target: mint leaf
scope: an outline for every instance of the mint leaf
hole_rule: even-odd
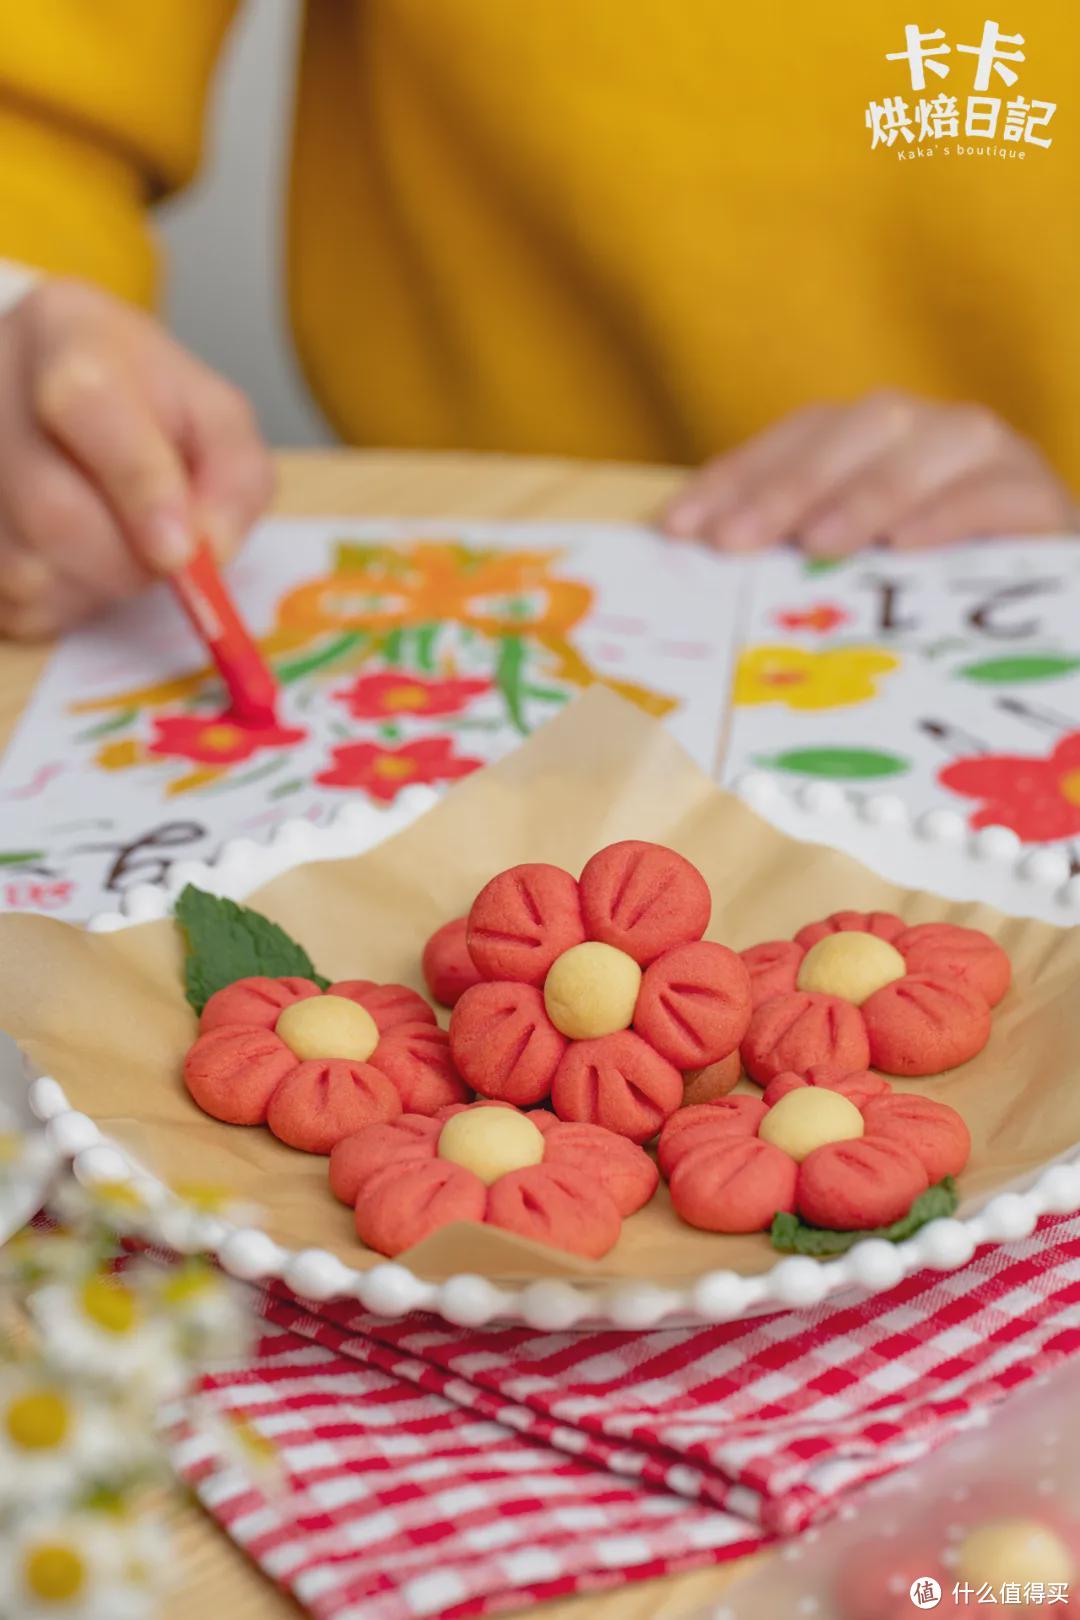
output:
[[[249,976],[287,977],[296,976],[311,979],[325,990],[330,982],[317,973],[308,954],[277,925],[255,911],[188,885],[177,900],[174,914],[186,942],[185,976],[187,1000],[199,1015],[214,992]]]
[[[904,1240],[930,1221],[953,1214],[958,1204],[958,1198],[953,1177],[946,1177],[915,1200],[907,1214],[889,1226],[873,1229],[842,1231],[816,1227],[804,1222],[795,1214],[779,1213],[774,1217],[769,1234],[773,1247],[781,1251],[819,1257],[828,1257],[843,1253],[860,1241],[875,1238],[895,1242]]]

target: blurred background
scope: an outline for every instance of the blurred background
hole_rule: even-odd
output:
[[[287,329],[283,260],[290,124],[301,8],[287,0],[264,0],[264,4],[244,6],[231,33],[216,77],[203,175],[183,197],[157,211],[158,228],[168,262],[166,316],[178,338],[242,386],[254,401],[265,434],[273,445],[331,444],[335,438],[310,399],[293,357]]]

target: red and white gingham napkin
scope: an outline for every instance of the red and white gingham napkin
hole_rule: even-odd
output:
[[[1008,1391],[1080,1349],[1080,1217],[1057,1217],[1023,1242],[984,1250],[965,1269],[944,1275],[924,1271],[868,1301],[690,1331],[561,1334],[453,1329],[428,1316],[389,1323],[344,1305],[312,1310],[279,1293],[264,1297],[265,1333],[247,1367],[209,1382],[208,1400],[245,1416],[277,1449],[288,1474],[288,1489],[264,1495],[237,1469],[210,1463],[206,1444],[196,1435],[177,1445],[177,1464],[236,1542],[320,1620],[413,1620],[423,1616],[481,1614],[732,1558],[806,1526],[851,1489],[923,1454]]]

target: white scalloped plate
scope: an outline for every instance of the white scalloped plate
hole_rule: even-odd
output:
[[[345,1296],[386,1317],[426,1309],[464,1326],[516,1321],[546,1331],[605,1326],[639,1330],[679,1324],[719,1322],[776,1309],[809,1307],[847,1290],[883,1292],[917,1269],[952,1270],[966,1263],[979,1245],[1027,1237],[1041,1215],[1080,1210],[1080,1158],[1077,1150],[962,1218],[935,1220],[901,1245],[868,1239],[827,1265],[800,1255],[783,1258],[765,1273],[750,1278],[720,1269],[678,1288],[622,1279],[603,1286],[550,1278],[519,1288],[497,1286],[480,1276],[460,1275],[441,1283],[425,1281],[394,1261],[360,1272],[322,1250],[289,1251],[261,1232],[187,1210],[172,1193],[70,1105],[58,1081],[31,1071],[30,1104],[52,1149],[68,1159],[83,1182],[127,1181],[147,1205],[145,1235],[184,1252],[213,1251],[229,1273],[244,1280],[281,1279],[300,1296],[316,1301]],[[1024,853],[1014,833],[998,826],[970,835],[959,815],[939,809],[914,820],[896,796],[860,794],[823,782],[790,791],[768,774],[750,773],[734,789],[746,802],[791,836],[837,846],[895,881],[959,899],[979,898],[1010,912],[1065,925],[1080,923],[1080,877],[1071,877],[1065,852],[1050,847]],[[120,911],[93,918],[90,929],[108,931],[167,916],[177,892],[189,882],[237,900],[302,861],[355,856],[401,829],[436,801],[433,791],[418,786],[401,794],[391,810],[349,804],[326,830],[301,822],[288,823],[265,845],[242,839],[226,845],[215,862],[177,864],[165,883],[129,890]]]

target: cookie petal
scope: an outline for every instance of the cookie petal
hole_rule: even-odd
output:
[[[455,1069],[450,1050],[449,1035],[437,1025],[417,1023],[397,1025],[381,1039],[369,1061],[370,1065],[386,1076],[397,1089],[403,1109],[408,1113],[432,1115],[449,1104],[469,1101],[470,1091]]]
[[[901,918],[892,913],[882,911],[862,912],[844,910],[834,913],[823,920],[806,925],[795,936],[795,941],[806,951],[821,939],[834,933],[849,931],[867,932],[893,944],[906,926]]]
[[[711,894],[703,876],[688,860],[665,846],[630,839],[605,847],[588,860],[580,879],[581,909],[588,937],[625,951],[644,968],[671,947],[701,939],[711,915]]]
[[[822,1078],[836,1078],[869,1067],[870,1049],[862,1014],[865,1009],[859,1009],[842,999],[814,992],[798,991],[772,998],[755,1009],[741,1047],[743,1065],[749,1076],[763,1086],[787,1070],[802,1074],[813,1068]]]
[[[739,1094],[725,1097],[715,1102],[681,1108],[667,1121],[661,1133],[658,1145],[658,1161],[663,1175],[668,1179],[681,1158],[698,1146],[707,1142],[715,1144],[723,1138],[732,1136],[747,1138],[754,1137],[767,1110],[765,1101],[760,1097]]]
[[[203,1111],[226,1124],[253,1125],[265,1122],[269,1102],[281,1082],[297,1068],[296,1057],[272,1031],[247,1024],[214,1026],[195,1041],[184,1061],[183,1078],[190,1095]]]
[[[812,1151],[798,1168],[796,1199],[799,1215],[812,1224],[838,1230],[863,1230],[889,1225],[905,1216],[913,1203],[931,1185],[924,1165],[906,1146],[889,1138],[867,1135],[861,1138],[828,1144]]]
[[[273,1030],[284,1008],[297,1001],[320,995],[319,987],[313,981],[299,977],[272,978],[261,976],[252,976],[238,981],[216,992],[206,1003],[200,1019],[200,1031],[204,1032],[222,1025],[245,1025]]]
[[[401,1113],[400,1099],[393,1083],[369,1064],[343,1060],[311,1060],[296,1066],[275,1091],[266,1109],[266,1122],[273,1134],[288,1145],[310,1153],[329,1154],[338,1141],[369,1124],[388,1121]]]
[[[805,952],[804,948],[794,940],[775,940],[761,943],[739,953],[750,975],[752,1001],[754,1008],[776,995],[795,991],[798,971]]]
[[[682,1106],[686,1107],[717,1100],[727,1095],[738,1082],[742,1074],[741,1058],[737,1049],[726,1057],[699,1070],[693,1071],[685,1076]]]
[[[931,1185],[947,1176],[959,1176],[966,1166],[971,1153],[971,1137],[966,1123],[956,1110],[934,1099],[915,1094],[891,1093],[868,1100],[863,1110],[867,1135],[887,1138],[904,1146],[918,1158],[926,1170]]]
[[[517,865],[497,875],[479,892],[467,919],[467,945],[473,961],[484,979],[514,981],[540,987],[557,955],[587,938],[582,918],[577,881],[564,869],[541,863]]]
[[[979,930],[939,922],[924,924],[908,929],[894,942],[905,959],[910,972],[940,978],[956,978],[981,994],[991,1007],[996,1006],[1008,990],[1011,980],[1011,962],[1002,947],[988,935]]]
[[[567,1043],[548,1018],[541,991],[529,985],[510,982],[484,983],[465,991],[452,1012],[450,1027],[450,1048],[455,1068],[468,1085],[485,1097],[494,1098],[523,1107],[547,1098]]]
[[[725,946],[709,941],[673,947],[652,963],[643,976],[634,1016],[634,1029],[665,1058],[681,1070],[702,1068],[727,1056],[739,1046],[748,1026],[752,1010],[749,974],[739,957]]]
[[[670,1179],[670,1190],[674,1211],[688,1224],[709,1231],[740,1235],[767,1229],[776,1213],[793,1211],[798,1166],[778,1148],[757,1138],[731,1136],[714,1143],[705,1143],[684,1155],[675,1166]]]
[[[433,999],[441,1005],[452,1008],[466,989],[479,982],[482,977],[469,952],[467,944],[468,918],[461,917],[444,924],[429,939],[422,954],[422,970],[426,986]]]
[[[838,1092],[846,1097],[862,1112],[866,1102],[872,1098],[892,1093],[892,1088],[884,1078],[868,1070],[860,1071],[838,1078],[827,1079],[820,1077],[817,1069],[812,1068],[803,1076],[790,1071],[779,1075],[770,1081],[764,1092],[764,1101],[770,1108],[790,1091],[805,1086],[821,1086]]]
[[[655,1163],[644,1150],[626,1138],[589,1123],[565,1122],[548,1115],[551,1122],[543,1131],[545,1138],[544,1164],[563,1166],[584,1177],[595,1177],[615,1204],[621,1216],[629,1216],[648,1202],[658,1186],[659,1176]],[[537,1115],[528,1116],[537,1122]]]
[[[436,1024],[435,1012],[419,993],[402,984],[380,984],[369,980],[355,979],[333,983],[327,993],[354,1001],[366,1009],[374,1020],[381,1034],[385,1034],[402,1024],[419,1022]]]
[[[329,1162],[329,1182],[332,1193],[345,1204],[354,1206],[361,1187],[378,1171],[392,1163],[403,1169],[405,1165],[430,1159],[435,1156],[443,1122],[415,1114],[405,1114],[387,1123],[378,1123],[366,1126],[336,1143],[331,1152]]]
[[[911,1077],[939,1074],[967,1061],[983,1049],[991,1032],[991,1011],[984,997],[960,980],[910,974],[876,991],[860,1008],[869,1040],[870,1064],[888,1074]]]
[[[458,1221],[484,1221],[488,1190],[473,1173],[448,1161],[434,1158],[402,1166],[392,1162],[374,1173],[362,1186],[356,1199],[355,1222],[358,1236],[368,1247],[391,1257],[424,1240],[443,1227]]]
[[[589,1258],[600,1258],[613,1247],[621,1231],[621,1219],[616,1205],[597,1181],[571,1167],[543,1163],[502,1176],[488,1191],[487,1222],[528,1239]]]
[[[559,1064],[551,1088],[552,1106],[559,1118],[597,1124],[639,1143],[651,1139],[682,1102],[683,1081],[678,1070],[631,1030],[596,1039],[570,1043]]]

